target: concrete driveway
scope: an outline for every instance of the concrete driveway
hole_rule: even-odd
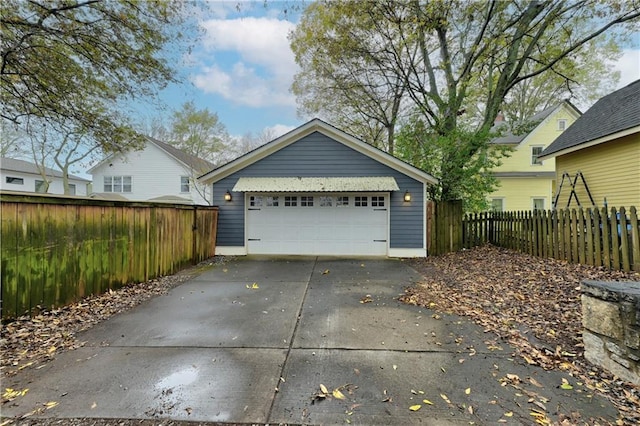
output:
[[[548,413],[553,419],[559,413],[580,412],[583,419],[599,416],[615,419],[615,408],[576,383],[573,377],[527,365],[512,355],[513,349],[465,319],[453,316],[437,316],[431,310],[400,304],[396,299],[406,287],[419,280],[418,274],[401,260],[364,259],[354,260],[319,258],[246,258],[217,266],[172,290],[168,295],[157,297],[134,309],[102,323],[78,337],[87,343],[83,348],[63,354],[40,370],[29,370],[4,381],[3,387],[30,389],[26,395],[2,406],[2,417],[19,417],[53,401],[59,404],[34,416],[62,418],[165,418],[203,422],[341,424],[493,424],[501,420],[509,424],[533,424],[532,409]],[[330,392],[338,387],[345,399],[316,398],[322,383]],[[571,391],[559,388],[563,377],[575,387]],[[507,374],[519,376],[520,382],[508,379]],[[408,408],[420,404],[418,412]]]

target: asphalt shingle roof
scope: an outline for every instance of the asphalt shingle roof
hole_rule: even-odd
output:
[[[596,140],[640,125],[640,80],[636,80],[627,86],[612,93],[599,100],[567,129],[551,144],[542,152],[541,156],[546,156]]]
[[[40,175],[40,172],[38,168],[35,164],[22,160],[4,157],[0,157],[0,169],[5,170]],[[63,177],[62,172],[51,168],[45,168],[47,176],[61,178]],[[90,182],[89,180],[69,174],[69,178],[76,180]]]
[[[214,164],[208,161],[192,155],[185,152],[169,144],[149,137],[148,139],[157,146],[192,169],[200,173],[203,173],[214,168]]]

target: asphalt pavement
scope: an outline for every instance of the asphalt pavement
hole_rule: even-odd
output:
[[[421,277],[402,260],[299,257],[282,258],[246,257],[213,267],[172,290],[97,325],[79,336],[85,347],[62,354],[39,370],[29,369],[3,381],[3,388],[30,389],[25,395],[1,406],[3,418],[91,418],[158,419],[258,424],[517,424],[532,424],[544,414],[552,420],[577,413],[584,420],[598,416],[615,422],[616,408],[568,375],[532,366],[513,356],[514,349],[466,319],[399,303],[396,298]]]

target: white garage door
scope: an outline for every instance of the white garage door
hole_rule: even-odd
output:
[[[386,255],[388,243],[388,209],[389,193],[322,194],[247,194],[247,240],[248,254],[297,254],[320,255]]]

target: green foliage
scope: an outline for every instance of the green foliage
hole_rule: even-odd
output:
[[[3,118],[18,123],[27,130],[31,119],[46,121],[50,126],[81,131],[107,151],[117,150],[130,143],[141,143],[143,139],[133,128],[123,107],[123,102],[152,96],[169,82],[174,80],[172,67],[160,55],[164,46],[181,38],[179,31],[186,3],[167,0],[142,1],[134,0],[42,0],[38,1],[6,0],[0,2],[1,39],[0,88]]]
[[[443,183],[439,185],[429,185],[428,190],[430,198],[435,200],[450,199],[462,199],[464,211],[482,211],[488,208],[486,195],[496,189],[498,182],[490,170],[500,164],[500,158],[508,156],[511,151],[507,146],[493,145],[489,142],[499,134],[488,132],[483,133],[461,129],[457,129],[445,135],[438,134],[431,129],[419,118],[414,118],[398,132],[396,144],[396,153],[398,157],[438,178]],[[473,149],[473,154],[468,154]]]
[[[605,48],[604,59],[615,57],[616,46],[639,31],[640,8],[633,2],[612,0],[600,2],[477,1],[423,2],[416,0],[379,0],[375,2],[336,1],[318,1],[304,11],[302,22],[292,37],[292,47],[302,71],[297,75],[293,88],[304,111],[325,114],[358,136],[367,125],[392,137],[401,111],[418,111],[421,125],[427,131],[415,135],[415,125],[403,130],[397,142],[399,155],[421,158],[415,162],[440,178],[440,187],[433,190],[433,198],[448,200],[489,191],[492,186],[489,169],[495,164],[489,151],[488,138],[498,112],[515,105],[518,98],[533,102],[517,105],[523,116],[542,109],[538,102],[558,103],[561,99],[543,99],[571,92],[577,83],[605,90],[608,85],[587,85],[594,77],[593,72],[606,71],[605,64],[594,65],[583,72],[584,64],[592,62],[593,49]],[[544,82],[551,82],[548,88],[533,97],[533,91]],[[378,143],[376,137],[366,138],[373,143]],[[353,131],[348,124],[356,124]]]
[[[226,149],[226,143],[229,138],[225,126],[219,119],[217,114],[212,112],[207,109],[198,110],[193,102],[186,102],[181,109],[174,112],[172,118],[170,133],[170,143],[183,151],[199,158],[207,160],[213,163],[217,163],[219,159],[219,154]]]

